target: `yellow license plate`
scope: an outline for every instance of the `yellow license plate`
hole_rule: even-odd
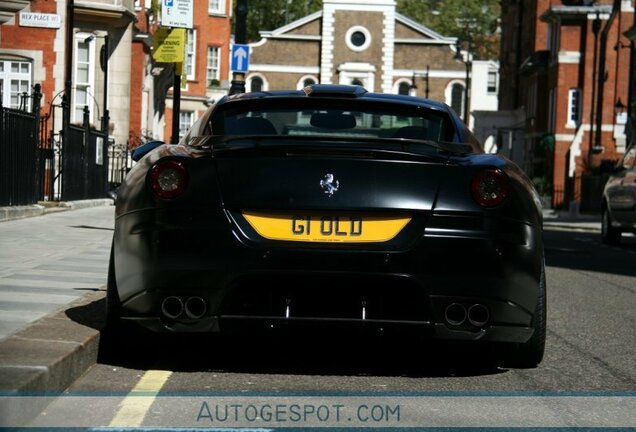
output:
[[[394,238],[405,226],[411,220],[410,216],[341,213],[337,214],[323,213],[302,213],[290,214],[251,212],[245,211],[243,216],[259,235],[267,239],[287,241],[356,243],[385,242]]]

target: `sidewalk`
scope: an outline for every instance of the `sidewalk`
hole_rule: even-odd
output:
[[[1,218],[0,227],[0,392],[32,391],[39,392],[55,392],[62,391],[96,361],[100,325],[85,326],[81,324],[101,319],[100,309],[94,305],[102,305],[114,224],[114,208],[111,200],[93,200],[69,203],[59,206],[34,210],[33,206],[12,209],[4,214],[11,214],[11,220]]]
[[[42,202],[34,205],[18,206],[0,207],[0,222],[32,217],[39,216],[54,212],[87,208],[96,207],[108,206],[113,204],[113,200],[106,198],[104,199],[82,200],[78,201],[60,202]]]
[[[544,229],[549,230],[558,230],[581,231],[599,233],[601,232],[601,214],[583,214],[565,211],[557,211],[550,209],[543,210],[544,224]]]

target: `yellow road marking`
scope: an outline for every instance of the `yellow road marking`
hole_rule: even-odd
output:
[[[170,371],[162,371],[152,370],[146,372],[132,390],[122,401],[119,406],[117,413],[108,427],[136,427],[141,425],[144,419],[146,414],[163,386],[172,374]]]

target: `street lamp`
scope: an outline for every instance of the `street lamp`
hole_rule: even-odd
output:
[[[468,113],[470,85],[471,85],[470,78],[470,73],[472,66],[472,38],[468,37],[464,39],[457,39],[456,44],[456,52],[454,60],[463,62],[465,65],[465,79],[464,96],[463,119],[466,124],[468,124]],[[465,59],[461,49],[465,44],[466,48],[465,51]]]
[[[425,85],[425,98],[429,98],[429,77],[430,69],[428,65],[426,67],[426,72],[422,73],[419,73],[413,72],[412,79],[412,83],[410,87],[410,90],[412,90],[415,96],[417,89],[416,81],[416,77],[421,77],[424,79]]]

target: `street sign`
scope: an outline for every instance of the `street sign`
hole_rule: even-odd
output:
[[[20,26],[27,27],[57,28],[61,28],[61,16],[57,14],[42,13],[32,12],[20,12]]]
[[[172,27],[192,29],[193,27],[193,14],[194,0],[162,0],[161,5],[161,27]]]
[[[231,70],[235,72],[239,72],[246,73],[249,69],[249,45],[243,44],[232,44],[231,65]]]
[[[184,61],[184,55],[186,40],[186,33],[185,29],[178,28],[174,29],[158,28],[153,37],[153,51],[152,55],[155,61],[162,63],[176,63]]]

